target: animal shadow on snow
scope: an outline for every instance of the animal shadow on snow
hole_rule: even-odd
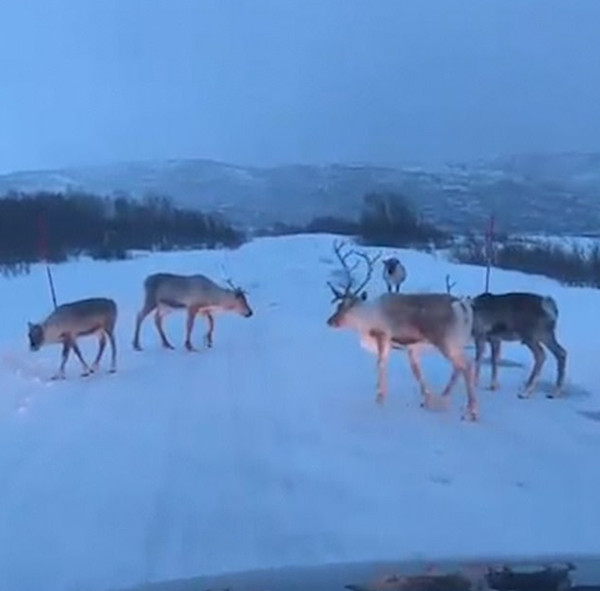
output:
[[[498,367],[520,368],[525,367],[525,363],[515,361],[508,359],[502,358],[498,360]],[[482,365],[491,365],[491,357],[486,357],[482,359]]]
[[[592,396],[592,393],[581,386],[571,383],[565,383],[563,398],[587,398]],[[553,393],[554,389],[554,383],[550,380],[540,380],[537,385],[536,390],[544,395]]]
[[[600,411],[581,411],[581,410],[577,412],[584,417],[597,422],[600,422]]]

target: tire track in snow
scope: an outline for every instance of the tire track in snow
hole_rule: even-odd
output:
[[[197,374],[202,371],[204,363],[212,360],[201,358],[210,356],[210,352],[204,351],[194,354],[178,350],[179,358],[165,361],[165,367],[161,374],[165,377],[163,387],[159,389],[167,400],[168,407],[164,415],[164,433],[162,441],[155,444],[155,448],[161,450],[160,468],[158,475],[158,487],[154,495],[153,508],[146,529],[144,550],[147,578],[151,580],[168,576],[171,569],[180,565],[172,565],[178,544],[184,546],[182,532],[189,531],[190,526],[190,515],[182,505],[181,493],[186,487],[186,470],[190,467],[185,464],[186,440],[190,435],[196,415],[193,400],[199,395],[195,386]],[[172,376],[177,378],[171,381]]]

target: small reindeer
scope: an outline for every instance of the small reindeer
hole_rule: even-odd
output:
[[[481,362],[487,341],[490,343],[492,364],[490,389],[494,390],[499,387],[497,372],[498,361],[500,357],[502,341],[520,341],[531,350],[534,358],[534,365],[519,397],[524,398],[531,396],[546,358],[543,345],[547,347],[555,357],[557,364],[557,377],[553,393],[549,397],[560,395],[563,387],[566,365],[567,353],[557,340],[555,334],[558,317],[558,308],[553,297],[524,292],[510,292],[502,294],[483,293],[473,299],[474,320],[473,333],[476,348],[475,363],[475,382],[478,382]]]
[[[58,373],[54,375],[52,379],[65,379],[65,367],[71,350],[73,350],[83,367],[82,376],[87,376],[98,370],[108,339],[111,347],[111,360],[110,373],[114,373],[116,369],[116,346],[114,332],[117,316],[117,306],[114,300],[106,298],[89,298],[59,305],[42,323],[28,323],[28,335],[31,351],[37,351],[44,345],[63,343],[62,360]],[[87,336],[96,334],[99,339],[99,350],[91,368],[84,359],[77,343],[77,338],[81,336]]]
[[[434,346],[449,360],[454,369],[449,381],[442,394],[442,399],[446,400],[453,388],[458,377],[462,375],[466,383],[468,402],[463,418],[477,420],[477,402],[473,385],[471,365],[464,356],[464,346],[470,340],[472,328],[472,312],[469,300],[462,300],[448,294],[438,293],[409,294],[385,293],[369,302],[364,288],[370,280],[375,259],[370,259],[366,254],[353,251],[342,253],[342,244],[336,243],[333,248],[344,269],[349,270],[348,257],[353,253],[364,260],[367,266],[366,278],[357,287],[352,279],[341,290],[328,283],[333,295],[332,303],[338,302],[336,310],[326,323],[331,327],[352,329],[359,333],[362,346],[377,355],[378,378],[377,383],[377,401],[382,403],[387,395],[387,364],[391,349],[407,349],[411,371],[419,384],[423,400],[422,407],[431,408],[433,400],[431,392],[424,380],[420,366],[419,353],[424,346]]]
[[[398,258],[394,257],[391,257],[383,260],[383,278],[386,283],[388,292],[393,292],[391,291],[399,292],[401,286],[405,281],[407,277],[407,273],[405,268]]]
[[[166,337],[162,324],[163,316],[176,309],[186,309],[187,313],[185,348],[190,351],[196,350],[191,342],[191,335],[197,313],[204,315],[208,323],[208,330],[205,336],[206,347],[213,347],[214,312],[234,312],[245,317],[253,316],[253,312],[248,303],[244,290],[236,286],[229,280],[227,281],[229,288],[223,288],[204,275],[181,275],[166,273],[157,273],[148,276],[144,282],[145,297],[143,307],[137,315],[133,343],[134,350],[141,350],[140,341],[140,331],[143,320],[153,311],[155,311],[155,324],[164,348],[174,349]]]

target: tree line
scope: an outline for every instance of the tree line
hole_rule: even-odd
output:
[[[157,196],[135,199],[125,196],[111,198],[80,192],[39,192],[35,193],[11,193],[0,199],[0,273],[8,276],[28,272],[30,264],[42,260],[57,262],[82,255],[108,260],[127,258],[130,250],[171,250],[191,248],[234,248],[244,243],[247,236],[221,216],[177,207],[169,198]],[[317,217],[304,226],[278,225],[261,233],[273,235],[309,233],[329,233],[353,236],[358,243],[366,245],[424,249],[447,248],[456,262],[485,266],[487,259],[484,236],[470,235],[464,240],[456,241],[456,237],[425,220],[411,200],[404,195],[392,192],[374,192],[364,196],[362,209],[357,218]],[[587,249],[577,246],[568,247],[549,243],[523,244],[505,235],[496,235],[492,266],[548,276],[571,285],[600,287],[600,242]]]
[[[39,192],[33,194],[12,193],[0,198],[0,262],[5,272],[20,271],[24,265],[45,259],[52,262],[59,262],[74,256],[87,255],[99,259],[112,259],[127,258],[129,250],[167,250],[189,248],[237,247],[245,241],[245,235],[220,216],[177,207],[167,197],[148,197],[140,200],[122,196],[113,199],[80,192],[59,193]]]
[[[263,233],[270,235],[278,235],[308,233],[327,233],[352,236],[361,244],[368,246],[380,246],[425,249],[448,246],[452,236],[446,231],[436,226],[422,216],[411,199],[402,194],[391,191],[369,192],[364,196],[360,213],[356,219],[331,216],[316,217],[305,225],[278,224]]]

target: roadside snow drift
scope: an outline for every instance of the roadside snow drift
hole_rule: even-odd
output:
[[[418,391],[404,354],[393,354],[390,366],[390,395],[384,407],[375,404],[375,358],[360,348],[356,334],[327,328],[325,322],[332,309],[326,282],[335,267],[330,235],[256,240],[237,251],[153,254],[118,263],[80,261],[53,268],[59,302],[91,296],[110,296],[118,301],[118,373],[80,378],[76,359],[69,360],[66,382],[46,382],[59,364],[60,347],[29,353],[26,338],[27,321],[41,320],[51,309],[44,269],[37,266],[28,277],[0,281],[0,381],[0,589],[61,591],[114,589],[145,582],[248,569],[345,561],[454,557],[472,555],[600,551],[598,382],[600,337],[596,319],[600,305],[600,291],[563,288],[550,280],[494,270],[492,290],[530,290],[554,295],[560,309],[558,336],[568,351],[568,398],[546,400],[544,390],[555,378],[555,360],[548,355],[540,391],[531,401],[515,397],[532,364],[529,352],[519,344],[504,346],[499,392],[486,391],[490,366],[484,365],[479,396],[481,420],[475,424],[459,421],[465,398],[462,384],[457,387],[449,412],[428,412],[420,408]],[[143,353],[131,348],[135,315],[142,302],[142,280],[151,271],[202,272],[222,281],[224,271],[247,290],[254,317],[218,316],[213,350],[202,350],[204,323],[199,317],[193,339],[202,351],[192,354],[183,349],[184,314],[168,315],[165,328],[178,350],[162,350],[150,316],[142,328]],[[444,290],[446,273],[450,273],[457,293],[470,294],[481,292],[483,269],[452,264],[427,254],[398,251],[409,273],[403,291]],[[438,392],[450,374],[449,364],[433,352],[423,357],[425,377]],[[372,295],[386,288],[378,270],[369,289]],[[82,348],[88,359],[96,352],[96,339],[88,339]]]

